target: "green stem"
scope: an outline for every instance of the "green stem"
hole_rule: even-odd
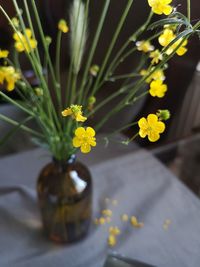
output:
[[[0,114],[0,120],[2,120],[12,125],[17,126],[21,125],[19,126],[21,127],[20,128],[27,132],[28,132],[39,137],[43,137],[43,135],[28,127],[20,124],[20,123],[10,118],[9,118],[6,116],[2,114]]]
[[[60,73],[60,60],[61,46],[62,32],[60,31],[58,31],[57,38],[56,53],[56,78],[59,84],[61,84]],[[60,101],[61,103],[61,98]]]
[[[98,85],[103,74],[105,70],[107,64],[109,60],[111,54],[115,45],[122,28],[126,20],[128,14],[133,3],[133,0],[129,0],[124,11],[122,15],[119,23],[113,37],[111,41],[111,43],[106,54],[103,62],[94,85],[91,95],[93,95],[95,94],[98,87]]]
[[[105,0],[105,4],[104,4],[100,19],[93,42],[92,41],[92,46],[90,50],[90,51],[86,65],[82,80],[80,88],[80,95],[82,95],[83,90],[85,86],[87,80],[87,76],[89,72],[89,69],[91,65],[96,49],[104,23],[108,9],[110,4],[110,0]],[[81,96],[80,99],[78,100],[81,100]]]
[[[187,16],[190,23],[191,20],[191,1],[189,0],[187,0]]]
[[[26,109],[25,107],[21,105],[16,101],[12,99],[2,92],[0,90],[0,96],[1,96],[8,102],[12,104],[22,110],[26,113],[34,117],[35,117],[36,113],[35,115],[31,110]]]

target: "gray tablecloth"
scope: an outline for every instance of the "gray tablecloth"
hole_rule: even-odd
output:
[[[120,227],[122,232],[118,244],[113,250],[121,254],[161,267],[200,267],[200,201],[183,185],[159,162],[151,155],[143,150],[136,153],[130,153],[102,163],[90,166],[94,181],[94,217],[98,217],[102,209],[107,207],[104,200],[107,197],[118,201],[118,206],[112,206],[113,214],[112,224]],[[106,229],[110,226],[92,226],[91,231],[87,238],[81,242],[70,246],[61,246],[50,243],[43,237],[35,190],[35,182],[39,171],[49,159],[44,157],[42,150],[36,150],[0,160],[0,267],[47,267],[102,267],[105,257],[110,250],[107,246],[106,241],[108,234]],[[144,227],[140,229],[135,229],[128,223],[122,223],[119,216],[124,213],[137,216],[144,223]],[[166,232],[163,228],[163,224],[166,219],[171,219],[171,224]]]

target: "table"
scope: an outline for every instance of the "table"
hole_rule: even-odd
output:
[[[163,165],[153,156],[144,150],[138,150],[134,153],[130,152],[95,164],[87,156],[82,160],[89,162],[94,181],[94,217],[98,217],[102,209],[108,207],[104,201],[106,197],[118,201],[118,206],[112,206],[113,214],[112,224],[119,226],[122,232],[117,246],[111,250],[106,243],[108,226],[98,226],[92,225],[90,233],[86,239],[79,243],[68,246],[59,246],[47,241],[42,234],[39,210],[38,211],[35,188],[35,182],[39,171],[49,159],[43,150],[37,149],[0,160],[0,267],[46,267],[102,267],[106,256],[111,251],[115,251],[128,257],[137,259],[159,267],[200,267],[200,201]],[[136,216],[140,221],[144,222],[144,227],[140,229],[135,229],[128,223],[121,222],[120,217],[123,213]],[[163,230],[163,224],[166,219],[171,219],[171,224],[167,230]]]

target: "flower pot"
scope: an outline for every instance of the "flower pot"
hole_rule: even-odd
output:
[[[37,190],[40,208],[42,217],[44,232],[49,239],[59,243],[69,243],[77,241],[85,237],[88,232],[92,214],[92,180],[88,168],[81,163],[77,161],[74,155],[69,158],[68,162],[62,162],[54,160],[43,168],[39,176],[37,184]]]

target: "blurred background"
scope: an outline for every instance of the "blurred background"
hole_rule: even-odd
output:
[[[109,132],[122,123],[130,123],[135,120],[150,113],[154,113],[159,109],[169,109],[172,115],[171,119],[167,122],[167,130],[159,142],[155,144],[151,144],[147,141],[139,139],[135,141],[140,145],[150,150],[166,164],[196,193],[200,196],[200,63],[200,43],[198,37],[190,38],[188,46],[188,52],[182,57],[175,56],[170,62],[169,67],[166,72],[167,82],[169,89],[165,98],[158,100],[151,97],[147,97],[143,99],[135,106],[122,111],[120,118],[117,116],[107,123],[102,130],[104,132]],[[71,0],[42,0],[37,2],[45,33],[50,36],[55,40],[57,31],[57,23],[60,18],[68,18]],[[112,14],[108,15],[95,57],[94,64],[101,65],[101,61],[117,23],[120,15],[127,0],[114,1],[116,0],[111,0],[111,8]],[[115,48],[115,53],[133,31],[137,29],[145,20],[149,12],[149,8],[146,1],[136,0],[127,19],[127,23],[122,32],[121,37]],[[28,136],[19,130],[4,146],[1,141],[0,156],[4,156],[24,150],[33,147]],[[103,1],[93,0],[90,9],[90,17],[89,36],[87,46],[89,48],[97,25],[100,12]],[[0,19],[0,49],[10,49],[12,46],[12,32],[5,18],[1,14]],[[0,98],[0,113],[9,115],[10,117],[21,120],[23,114],[10,105],[5,103]],[[127,73],[131,71],[138,62],[138,55],[136,54],[121,64],[118,73]],[[62,59],[62,76],[66,77],[68,71],[69,57],[66,37],[62,50],[63,54]],[[38,84],[25,59],[22,58],[22,64],[25,75],[34,86]],[[101,91],[98,97],[103,98],[111,93],[119,85],[108,82]],[[0,4],[7,10],[10,16],[14,17],[16,14],[11,0],[0,0]],[[192,0],[192,21],[199,19],[200,9],[199,0]],[[186,0],[172,1],[179,11],[186,13]],[[0,121],[0,140],[9,131],[10,126]],[[97,119],[105,113],[107,109],[112,109],[117,103],[113,102],[97,115]],[[122,134],[130,137],[134,134],[133,129],[129,129]],[[52,59],[54,57],[55,47],[52,43],[51,50]],[[15,100],[19,96],[15,93],[10,93]],[[87,59],[87,50],[84,58]],[[22,1],[17,1],[21,5]]]

